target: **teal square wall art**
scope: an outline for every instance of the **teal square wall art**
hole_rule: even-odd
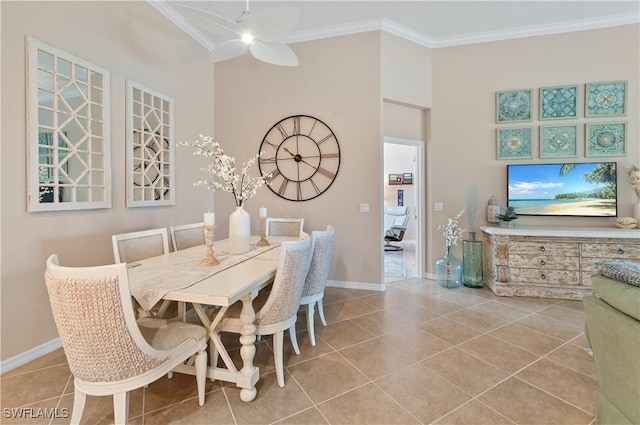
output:
[[[546,87],[540,88],[539,97],[539,108],[540,120],[570,119],[577,118],[577,107],[578,85],[568,86]]]
[[[540,158],[573,157],[577,157],[577,125],[559,125],[555,126],[540,126]]]
[[[626,154],[626,123],[620,122],[616,123],[608,123],[586,124],[585,141],[585,156],[589,157],[600,156],[621,156]]]
[[[622,116],[626,115],[626,81],[621,81],[617,82],[589,83],[585,85],[585,117]]]
[[[497,138],[496,142],[497,158],[498,160],[507,159],[527,159],[532,158],[532,149],[531,145],[532,137],[532,129],[529,127],[525,128],[501,128],[497,129]]]
[[[496,92],[496,123],[505,123],[531,121],[532,117],[531,107],[532,103],[532,90],[527,90],[501,91]]]

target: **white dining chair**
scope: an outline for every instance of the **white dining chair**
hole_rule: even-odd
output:
[[[323,309],[323,302],[324,292],[327,282],[332,256],[335,239],[335,229],[328,225],[326,231],[313,231],[311,236],[313,247],[312,261],[309,272],[305,280],[305,284],[300,304],[307,307],[307,325],[311,346],[316,346],[314,325],[315,307],[317,305],[320,318],[323,326],[327,326],[327,324]]]
[[[279,262],[271,291],[258,297],[253,304],[257,311],[255,316],[256,336],[273,335],[273,347],[277,381],[280,387],[284,387],[283,345],[284,331],[289,330],[293,346],[296,354],[301,354],[295,336],[295,324],[306,277],[311,263],[312,242],[309,238],[305,240],[282,242]],[[241,308],[241,303],[236,303],[227,312],[227,317],[222,319],[217,330],[224,332],[240,333],[242,325],[240,318]],[[212,357],[214,364],[217,360],[217,353],[212,349]]]
[[[74,377],[74,399],[70,424],[79,424],[82,416],[87,395],[113,397],[115,424],[127,424],[129,392],[147,385],[174,370],[181,372],[187,368],[182,362],[194,361],[199,405],[204,405],[207,364],[207,331],[203,326],[187,323],[147,317],[136,321],[130,291],[127,269],[124,263],[104,266],[88,267],[64,267],[59,265],[58,257],[54,254],[48,258],[45,280],[54,319],[70,369]]]
[[[131,263],[144,259],[169,253],[168,233],[166,228],[153,229],[126,233],[116,234],[112,235],[112,241],[115,263]]]
[[[198,223],[194,223],[174,226],[170,226],[170,232],[173,251],[176,251],[189,248],[194,246],[205,245],[205,240],[204,225],[202,221]]]
[[[112,244],[115,263],[134,263],[140,260],[169,253],[168,233],[166,227],[112,235]],[[152,314],[159,316],[164,316],[171,303],[170,301],[164,300],[160,305],[154,308]],[[178,315],[182,320],[186,314],[186,305],[183,303],[178,303]],[[140,315],[149,314],[138,307],[137,310]]]
[[[278,218],[268,217],[266,220],[266,228],[265,232],[267,237],[274,236],[289,236],[302,238],[303,234],[303,230],[304,218]]]

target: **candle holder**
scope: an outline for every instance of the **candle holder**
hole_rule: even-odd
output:
[[[262,247],[265,246],[269,246],[270,244],[266,238],[266,218],[264,217],[260,217],[261,226],[260,239],[257,243],[256,246]]]
[[[205,257],[201,260],[200,264],[204,266],[212,266],[220,264],[218,260],[214,256],[213,244],[212,237],[212,226],[204,225],[205,233]]]

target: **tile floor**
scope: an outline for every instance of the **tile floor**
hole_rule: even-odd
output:
[[[230,385],[207,381],[206,405],[198,407],[195,377],[177,374],[170,381],[166,377],[130,395],[130,424],[326,424],[551,424],[556,425],[593,424],[597,383],[593,359],[586,353],[583,332],[584,315],[581,302],[524,298],[497,298],[487,289],[443,289],[431,280],[409,279],[390,284],[385,292],[328,288],[325,297],[325,311],[329,325],[317,327],[318,343],[314,348],[309,345],[302,313],[298,324],[301,355],[296,357],[285,337],[286,386],[280,389],[276,383],[269,337],[257,344],[256,363],[261,370],[257,399],[250,403],[241,403],[238,389]],[[68,419],[18,419],[5,417],[6,408],[18,407],[72,409],[73,382],[62,350],[58,350],[1,376],[2,424],[68,423]],[[89,396],[82,420],[83,424],[109,424],[113,421],[111,398]]]

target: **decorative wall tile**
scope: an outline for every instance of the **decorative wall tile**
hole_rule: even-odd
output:
[[[540,158],[567,157],[577,157],[577,125],[568,125],[564,126],[561,125],[557,126],[540,126]]]
[[[532,158],[531,135],[532,131],[530,127],[525,128],[501,128],[497,129],[497,139],[496,141],[497,159],[523,159]]]
[[[577,105],[578,85],[572,86],[544,87],[540,89],[539,97],[540,113],[540,120],[547,120],[562,119],[577,118]]]
[[[502,91],[496,93],[496,119],[497,123],[505,123],[527,121],[532,121],[532,115],[531,109],[532,99],[532,90],[516,90],[512,91]]]
[[[585,136],[585,156],[589,157],[598,156],[620,156],[626,154],[626,123],[600,123],[598,124],[587,124]]]
[[[622,116],[626,115],[626,81],[618,82],[590,83],[585,85],[585,117],[616,116]]]

